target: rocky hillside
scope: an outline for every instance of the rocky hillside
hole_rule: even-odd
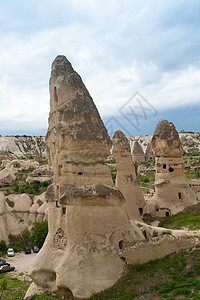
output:
[[[4,136],[0,137],[0,156],[1,160],[10,156],[13,156],[19,158],[32,158],[35,154],[36,148],[41,158],[46,158],[46,150],[45,137],[41,136],[29,136],[23,135],[25,136]],[[183,150],[184,148],[185,153],[200,152],[200,133],[189,133],[185,132],[183,133],[179,133],[180,139],[183,145]],[[128,137],[131,146],[131,150],[133,150],[134,142],[138,141],[142,148],[145,153],[147,147],[151,140],[152,136],[131,136]]]
[[[186,132],[182,132],[178,134],[182,143],[183,147],[185,153],[200,152],[200,133],[192,133]],[[128,137],[129,141],[130,141],[131,149],[133,149],[134,142],[137,141],[139,142],[142,147],[142,148],[145,153],[148,144],[151,140],[152,136],[132,136]]]
[[[33,158],[35,154],[36,155],[39,155],[41,159],[42,158],[46,158],[46,150],[45,137],[41,136],[27,136],[23,135],[25,136],[6,136],[0,137],[0,156],[1,160],[4,159],[11,157],[24,158]]]

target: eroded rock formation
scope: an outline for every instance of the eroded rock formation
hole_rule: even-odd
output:
[[[41,221],[47,219],[48,207],[45,196],[45,193],[39,196],[35,196],[31,199],[28,194],[12,194],[5,196],[2,191],[0,194],[0,240],[5,240],[7,243],[9,234],[17,235],[21,233],[25,229],[30,229],[35,221]]]
[[[125,200],[122,194],[113,184],[108,167],[102,164],[110,153],[111,142],[106,130],[92,99],[80,77],[73,69],[66,57],[58,56],[52,64],[50,83],[50,105],[49,126],[46,139],[50,155],[50,162],[54,171],[53,183],[49,188],[47,192],[49,203],[48,217],[49,223],[49,232],[43,247],[37,256],[30,270],[30,275],[33,281],[28,291],[27,296],[35,293],[47,291],[56,291],[61,295],[73,295],[80,298],[87,297],[92,294],[113,285],[121,275],[125,262],[119,255],[119,250],[125,245],[130,245],[145,238],[137,226],[131,225],[124,207]]]
[[[144,162],[145,161],[145,157],[144,152],[139,142],[137,140],[134,142],[132,154],[133,158],[133,162],[134,161],[138,163]]]
[[[130,219],[140,219],[142,215],[145,202],[138,181],[136,177],[134,165],[132,161],[130,146],[128,141],[125,135],[120,131],[116,131],[113,137],[113,153],[116,159],[116,167],[117,171],[116,182],[116,187],[121,191],[124,196],[126,200],[124,206]]]
[[[154,158],[153,150],[152,149],[151,143],[148,143],[147,146],[145,153],[145,161],[148,161],[146,162],[153,160]]]
[[[168,215],[175,214],[180,211],[184,209],[186,206],[190,206],[196,204],[197,200],[194,193],[190,187],[185,177],[184,172],[184,164],[182,156],[183,151],[179,136],[176,130],[174,125],[166,120],[160,120],[154,132],[152,140],[152,146],[153,150],[156,160],[155,164],[156,164],[155,192],[152,201],[155,205],[156,209],[156,214],[163,217]]]

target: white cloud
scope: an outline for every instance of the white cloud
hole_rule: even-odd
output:
[[[76,1],[53,0],[42,2],[37,6],[35,2],[31,1],[30,6],[34,12],[30,16],[30,22],[35,17],[34,24],[42,21],[41,29],[38,27],[22,31],[14,29],[0,32],[0,73],[1,107],[2,113],[0,121],[5,121],[11,118],[21,124],[33,122],[37,128],[46,126],[49,107],[48,80],[50,73],[50,65],[57,54],[64,54],[71,61],[76,71],[80,74],[102,115],[117,114],[121,105],[138,90],[159,110],[163,110],[174,107],[199,103],[200,56],[199,47],[198,21],[188,23],[188,16],[194,13],[195,9],[188,10],[193,6],[184,1],[185,8],[171,1],[161,2],[154,0],[141,2],[135,1]],[[185,11],[184,16],[180,18],[179,13]],[[48,2],[48,13],[44,13]],[[13,24],[18,23],[14,19]],[[23,21],[19,24],[23,27]]]

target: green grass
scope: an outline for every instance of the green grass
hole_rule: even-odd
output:
[[[187,171],[186,173],[185,171],[185,175],[187,179],[195,179],[196,177],[195,173],[191,173]]]
[[[45,182],[31,183],[32,184],[27,183],[20,185],[16,184],[16,183],[13,185],[4,187],[0,187],[0,190],[3,191],[7,192],[6,195],[8,195],[12,193],[19,194],[27,193],[30,194],[38,195],[44,192],[47,188],[49,184],[47,183],[49,182],[43,181]]]
[[[26,281],[23,282],[14,277],[13,278],[11,273],[7,273],[9,274],[0,274],[0,294],[2,291],[2,286],[5,285],[5,290],[4,290],[2,299],[8,299],[6,300],[15,299],[22,299],[22,293],[24,296],[30,284],[30,282]]]
[[[180,229],[183,227],[187,227],[191,230],[196,230],[200,229],[200,204],[198,204],[194,206],[186,209],[184,211],[172,216],[169,216],[163,219],[159,224],[160,227],[162,227],[174,229]]]
[[[49,300],[60,299],[58,297],[50,295],[36,295],[32,296],[28,299],[31,300]]]
[[[166,257],[162,259],[152,261],[143,265],[139,264],[128,266],[126,274],[124,274],[114,286],[99,293],[93,295],[87,300],[111,300],[118,299],[122,300],[131,299],[139,299],[138,297],[143,295],[143,299],[166,299],[171,300],[180,299],[200,299],[200,281],[198,277],[200,273],[200,249],[192,253],[188,252],[183,252]],[[188,265],[191,268],[188,270]],[[175,297],[179,296],[179,298]]]

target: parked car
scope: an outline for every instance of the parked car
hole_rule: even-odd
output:
[[[3,262],[1,263],[0,261],[0,267],[4,265],[6,265],[10,266],[10,264],[5,262]]]
[[[33,246],[33,251],[34,253],[38,253],[40,249],[38,246]]]
[[[9,265],[4,265],[0,267],[0,273],[3,273],[12,271],[16,268],[14,267],[12,267]]]
[[[5,262],[6,264],[6,260],[4,259],[0,259],[0,263],[2,266]]]
[[[14,255],[14,250],[12,248],[8,248],[7,253],[8,258],[9,257],[13,257]]]
[[[31,254],[31,248],[28,246],[27,246],[23,248],[24,253],[27,254]]]

